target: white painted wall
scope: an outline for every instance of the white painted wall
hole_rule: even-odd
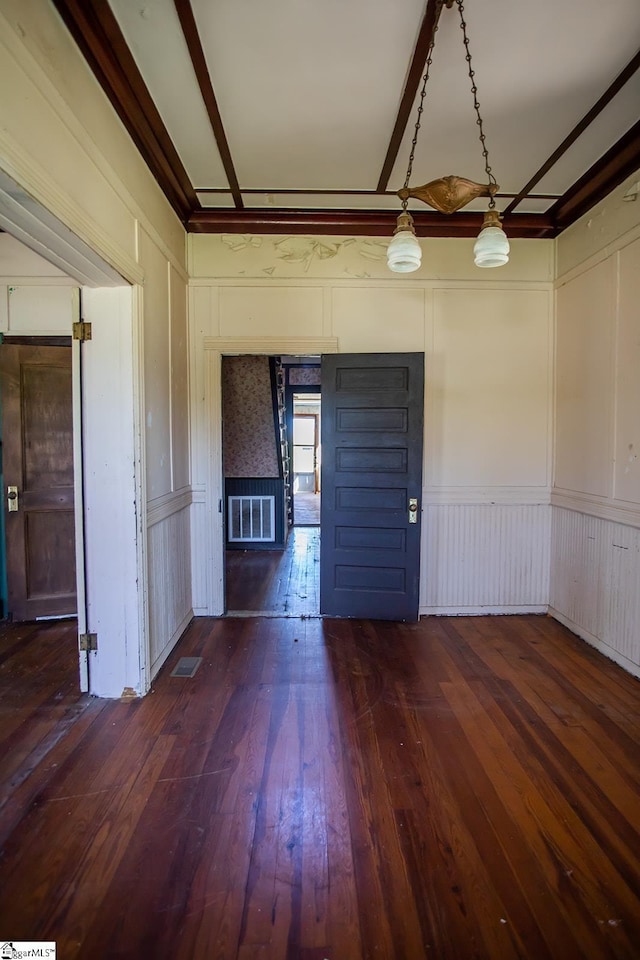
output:
[[[640,527],[640,377],[640,203],[623,199],[638,181],[636,173],[557,240],[557,260],[560,273],[557,282],[556,400],[557,412],[553,506],[550,605],[555,616],[628,669],[640,676],[640,547],[637,534]]]
[[[74,291],[75,287],[71,286],[26,285],[25,278],[20,285],[9,284],[0,286],[0,331],[8,335],[41,335],[71,336]]]
[[[29,284],[68,285],[76,284],[58,268],[14,238],[9,233],[3,232],[0,236],[0,283],[19,285],[25,281]]]
[[[197,613],[220,613],[222,608],[222,527],[216,507],[221,494],[219,454],[219,353],[224,352],[296,352],[290,341],[308,342],[308,352],[425,352],[426,366],[421,613],[545,611],[548,595],[552,406],[552,242],[514,241],[511,264],[502,271],[481,271],[473,266],[472,243],[465,240],[426,240],[422,270],[408,278],[390,275],[385,264],[385,242],[363,238],[291,237],[234,237],[194,235],[189,238],[191,339],[192,343],[192,437],[194,494],[193,533],[194,607]]]
[[[188,515],[191,499],[188,440],[188,386],[185,245],[185,232],[51,4],[31,0],[5,0],[0,11],[0,88],[12,94],[0,98],[0,169],[122,275],[123,285],[113,302],[102,291],[91,299],[97,325],[92,343],[83,349],[96,377],[85,394],[86,420],[104,434],[104,456],[109,458],[109,479],[96,468],[90,475],[87,503],[91,503],[94,551],[98,530],[105,559],[92,555],[88,587],[93,616],[105,633],[92,674],[92,690],[104,696],[120,696],[125,685],[142,694],[192,614]],[[60,288],[49,296],[47,313],[43,313],[43,292],[14,272],[24,267],[11,267],[14,283],[0,282],[0,329],[26,332],[26,317],[47,316],[36,332],[57,333],[70,291]],[[114,602],[117,577],[107,562],[114,546],[122,553],[124,570],[138,583],[134,599],[129,585]],[[50,288],[64,282],[51,267]],[[103,641],[109,654],[100,651]]]
[[[7,233],[0,233],[0,332],[10,335],[43,335],[70,336],[73,317],[73,306],[77,283],[43,258],[26,247]]]

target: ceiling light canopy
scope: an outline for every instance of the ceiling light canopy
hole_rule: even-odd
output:
[[[481,230],[474,247],[474,263],[480,267],[493,267],[507,264],[509,257],[509,241],[501,225],[500,215],[495,208],[495,195],[499,188],[491,169],[472,63],[462,0],[438,0],[438,10],[421,89],[414,132],[404,185],[398,192],[402,205],[402,212],[398,217],[396,230],[388,248],[387,263],[390,270],[401,274],[419,269],[421,262],[421,246],[416,236],[413,220],[407,209],[409,198],[419,199],[442,213],[449,214],[456,212],[472,200],[481,197],[489,197],[488,209],[485,214]],[[417,188],[409,187],[418,137],[440,13],[444,4],[449,8],[455,5],[458,9],[478,129],[488,183],[482,184],[452,175],[444,177]]]

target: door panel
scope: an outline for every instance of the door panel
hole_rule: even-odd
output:
[[[322,421],[322,492],[320,588],[321,612],[326,615],[398,620],[418,619],[420,536],[420,509],[414,514],[416,522],[409,522],[409,500],[421,497],[422,473],[424,354],[364,354],[323,356],[322,363],[323,416]]]
[[[4,343],[0,347],[0,373],[2,377],[2,410],[5,523],[7,554],[8,611],[15,621],[76,613],[72,392],[70,347],[59,347]],[[18,487],[18,511],[7,512],[7,485]]]

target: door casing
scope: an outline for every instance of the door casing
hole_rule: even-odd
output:
[[[203,387],[206,430],[204,440],[204,449],[206,453],[206,487],[200,500],[201,508],[199,515],[204,522],[194,519],[193,529],[195,533],[194,556],[202,558],[212,557],[213,563],[207,563],[203,575],[202,591],[195,606],[196,615],[221,616],[225,613],[225,595],[224,574],[225,544],[222,505],[224,501],[224,481],[222,469],[222,385],[221,368],[223,355],[288,355],[304,357],[339,353],[339,340],[332,337],[225,337],[205,336],[202,341],[204,356]],[[194,391],[198,387],[194,381]]]

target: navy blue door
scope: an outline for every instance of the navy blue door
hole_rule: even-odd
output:
[[[423,427],[424,353],[401,354],[356,354],[326,355],[322,357],[322,481],[320,589],[321,612],[326,615],[396,620],[416,620],[418,616]]]

